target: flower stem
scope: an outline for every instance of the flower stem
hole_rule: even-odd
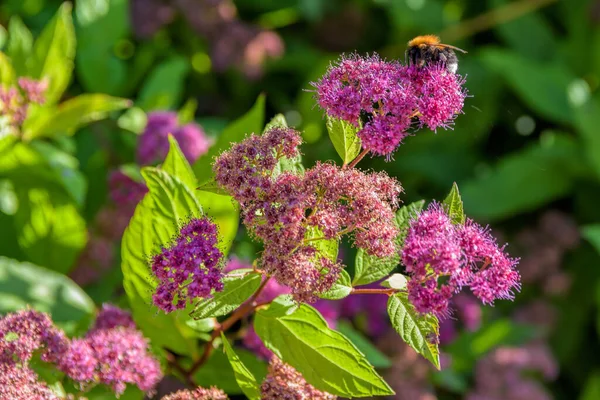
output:
[[[244,317],[255,309],[255,301],[270,279],[268,275],[263,281],[257,290],[251,298],[240,306],[232,315],[215,328],[211,336],[211,339],[206,343],[203,354],[201,356],[190,368],[186,375],[187,379],[190,379],[194,372],[206,362],[210,356],[214,348],[213,345],[215,339],[220,336],[221,333],[226,331],[239,320]]]
[[[389,296],[390,296],[398,292],[398,289],[390,288],[353,288],[351,292],[351,294],[385,294]]]
[[[348,163],[348,168],[354,168],[358,162],[362,160],[362,158],[364,158],[369,151],[368,149],[364,149],[349,165]]]

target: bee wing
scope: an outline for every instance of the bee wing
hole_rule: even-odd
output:
[[[437,46],[448,48],[459,51],[463,53],[467,53],[467,51],[451,45],[444,44],[440,44]]]

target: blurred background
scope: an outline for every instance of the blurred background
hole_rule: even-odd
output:
[[[88,187],[80,210],[88,236],[65,270],[96,302],[121,300],[118,241],[139,197],[130,193],[136,181],[127,166],[146,163],[137,142],[153,112],[172,110],[183,126],[190,125],[208,142],[213,141],[228,123],[246,113],[264,92],[267,119],[282,112],[289,124],[303,131],[305,166],[321,159],[338,159],[326,133],[322,111],[316,108],[310,86],[341,53],[378,53],[389,59],[404,59],[405,43],[417,34],[439,34],[444,42],[469,51],[459,55],[459,73],[465,76],[470,96],[452,131],[422,132],[406,139],[390,163],[378,158],[362,160],[361,168],[384,169],[403,183],[406,203],[422,199],[442,199],[455,180],[460,187],[467,215],[490,226],[513,255],[521,257],[522,290],[513,302],[500,302],[494,307],[479,308],[468,295],[457,297],[455,316],[442,324],[443,371],[437,372],[369,316],[386,311],[377,301],[350,305],[338,313],[372,340],[389,360],[381,370],[398,394],[397,399],[600,399],[600,253],[600,0],[452,0],[262,0],[76,0],[73,7],[77,43],[74,74],[63,100],[84,93],[104,93],[133,100],[134,108],[81,129],[73,136],[55,139],[56,145],[71,156]],[[0,49],[10,52],[38,35],[63,3],[58,0],[3,0],[0,4]],[[0,254],[19,260],[39,262],[21,250],[9,225],[10,213],[0,206]],[[256,250],[242,231],[237,234],[232,251],[241,259],[250,259]],[[347,264],[352,265],[353,249],[343,249]],[[205,149],[187,156],[196,159]]]

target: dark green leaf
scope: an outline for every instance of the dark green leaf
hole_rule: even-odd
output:
[[[173,56],[156,67],[145,82],[139,96],[137,105],[146,111],[161,109],[167,109],[174,108],[180,100],[182,93],[184,80],[189,70],[189,64],[185,58],[178,56]]]
[[[362,397],[393,394],[392,390],[382,378],[378,375],[362,353],[342,334],[328,328],[326,321],[315,309],[303,303],[294,313],[281,317],[274,316],[263,309],[257,311],[254,322],[256,332],[266,346],[285,362],[292,366],[301,373],[308,382],[317,388],[339,396],[350,397]]]
[[[436,368],[440,369],[439,351],[437,343],[439,332],[439,323],[436,317],[430,314],[422,315],[418,313],[408,299],[408,295],[402,291],[389,297],[387,309],[393,327],[400,335],[405,342],[432,363]]]
[[[223,291],[214,293],[213,297],[199,301],[190,315],[195,319],[199,319],[211,317],[216,317],[228,314],[236,309],[254,293],[260,285],[261,281],[262,275],[249,270],[236,270],[227,274],[224,279],[224,287]]]
[[[587,379],[585,384],[580,395],[579,400],[594,400],[600,398],[600,370],[596,369]]]
[[[581,228],[581,232],[582,236],[592,244],[596,250],[600,253],[600,224],[595,224],[593,225],[586,225]]]
[[[222,331],[221,335],[225,352],[233,369],[236,381],[243,392],[250,400],[260,400],[261,396],[260,391],[260,387],[253,374],[249,371],[241,360],[237,355],[227,340]]]
[[[319,295],[320,298],[333,300],[337,300],[342,299],[346,297],[350,294],[352,290],[351,279],[348,273],[344,270],[342,270],[338,279],[334,284],[331,289],[326,292]]]
[[[69,334],[74,334],[78,325],[92,320],[95,312],[95,307],[93,302],[79,286],[65,275],[24,262],[20,262],[0,256],[0,314],[20,310],[28,306],[37,310],[50,313],[54,322]]]
[[[45,105],[54,105],[60,98],[70,82],[75,54],[76,41],[71,13],[72,7],[71,3],[65,1],[60,7],[52,20],[47,24],[42,32],[33,45],[33,50],[31,62],[28,73],[32,77],[37,79],[48,78],[48,88],[45,94],[46,101]]]
[[[229,148],[231,144],[243,140],[247,134],[261,132],[264,123],[265,95],[260,95],[251,109],[241,117],[229,124],[218,137],[216,141],[209,150],[208,153],[199,158],[193,166],[193,169],[201,184],[215,178],[212,169],[213,158]]]
[[[396,213],[396,219],[397,225],[400,231],[399,239],[399,247],[402,248],[410,226],[410,222],[416,218],[422,210],[426,201],[422,200],[412,203],[406,206],[401,207]]]
[[[391,360],[371,343],[369,340],[351,326],[348,322],[338,320],[336,330],[337,330],[348,338],[366,357],[369,362],[376,368],[388,368],[392,366]]]
[[[583,148],[586,154],[592,168],[595,173],[596,177],[600,177],[600,135],[598,135],[598,127],[600,123],[600,102],[594,99],[576,108],[574,112],[574,115],[577,131],[583,142]]]
[[[28,118],[23,128],[24,133],[23,135],[24,139],[29,140],[42,137],[53,137],[57,135],[73,135],[78,129],[87,124],[106,118],[111,112],[123,109],[130,106],[131,102],[126,99],[112,97],[102,94],[84,94],[68,100],[55,107],[48,107],[37,113],[34,118]]]
[[[359,129],[350,123],[345,121],[329,117],[327,117],[326,125],[330,139],[335,149],[342,160],[344,165],[348,164],[357,157],[361,150],[361,143],[360,138],[356,135]]]
[[[461,225],[465,223],[466,217],[464,213],[464,209],[462,200],[459,191],[458,186],[455,181],[449,193],[442,203],[444,209],[450,218],[453,224]]]

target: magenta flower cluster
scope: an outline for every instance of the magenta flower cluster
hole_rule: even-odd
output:
[[[329,116],[347,121],[360,128],[358,135],[362,142],[363,148],[376,155],[389,156],[409,133],[415,119],[419,128],[426,126],[434,131],[439,127],[450,128],[457,114],[461,113],[467,93],[463,87],[464,79],[460,76],[449,72],[441,65],[422,68],[405,66],[397,62],[386,62],[376,55],[365,57],[353,55],[343,58],[336,64],[331,66],[327,73],[318,82],[314,83],[318,103]]]
[[[193,390],[180,390],[174,393],[164,396],[163,396],[161,400],[228,400],[229,398],[225,392],[213,386],[209,388],[198,387]]]
[[[492,304],[496,298],[513,299],[513,290],[520,290],[520,277],[515,267],[519,260],[510,257],[506,254],[503,247],[499,247],[487,228],[481,226],[469,219],[463,224],[454,224],[441,205],[433,203],[411,223],[402,254],[402,260],[410,277],[407,288],[410,301],[420,313],[432,313],[440,317],[448,316],[448,304],[453,295],[466,286],[470,287],[473,294],[485,304]]]
[[[212,291],[221,291],[223,287],[222,254],[218,247],[218,233],[217,226],[207,217],[193,218],[181,228],[179,234],[170,247],[162,248],[161,252],[153,256],[151,263],[152,272],[159,282],[153,297],[153,303],[165,312],[171,312],[177,309],[185,308],[186,304],[197,298],[207,298],[211,296]]]
[[[202,127],[195,123],[191,123],[181,126],[179,125],[177,113],[168,111],[157,111],[149,114],[146,126],[143,132],[140,136],[137,148],[137,158],[140,165],[150,165],[163,162],[169,150],[168,135],[172,134],[180,146],[187,160],[191,163],[195,162],[201,155],[206,153],[211,144]]]
[[[127,384],[134,384],[144,391],[151,391],[162,378],[160,364],[148,351],[149,343],[136,328],[131,317],[128,313],[113,306],[105,305],[98,315],[94,325],[83,338],[69,340],[63,332],[55,326],[47,314],[31,310],[25,310],[15,313],[10,313],[0,319],[0,398],[19,398],[52,399],[57,398],[27,365],[35,352],[39,352],[43,361],[53,364],[70,378],[82,386],[89,387],[99,383],[107,385],[118,395],[124,392]],[[28,392],[32,397],[18,397],[17,392],[22,396]]]
[[[319,293],[328,290],[338,278],[342,265],[319,250],[318,241],[337,240],[346,234],[352,235],[355,245],[364,249],[370,254],[381,256],[393,255],[396,251],[394,240],[398,232],[393,220],[401,188],[398,182],[383,173],[365,173],[355,169],[345,169],[326,163],[320,163],[303,173],[289,171],[277,174],[275,168],[280,158],[296,158],[301,140],[298,131],[286,128],[273,128],[261,136],[252,135],[219,156],[213,166],[218,184],[227,190],[240,204],[244,223],[253,237],[263,242],[265,247],[261,257],[261,266],[280,283],[290,288],[298,301],[315,302]]]
[[[7,118],[7,126],[14,130],[18,131],[26,118],[30,104],[42,104],[46,101],[44,94],[48,87],[48,80],[37,81],[27,77],[20,77],[18,80],[18,86],[7,87],[0,84],[0,118]]]

